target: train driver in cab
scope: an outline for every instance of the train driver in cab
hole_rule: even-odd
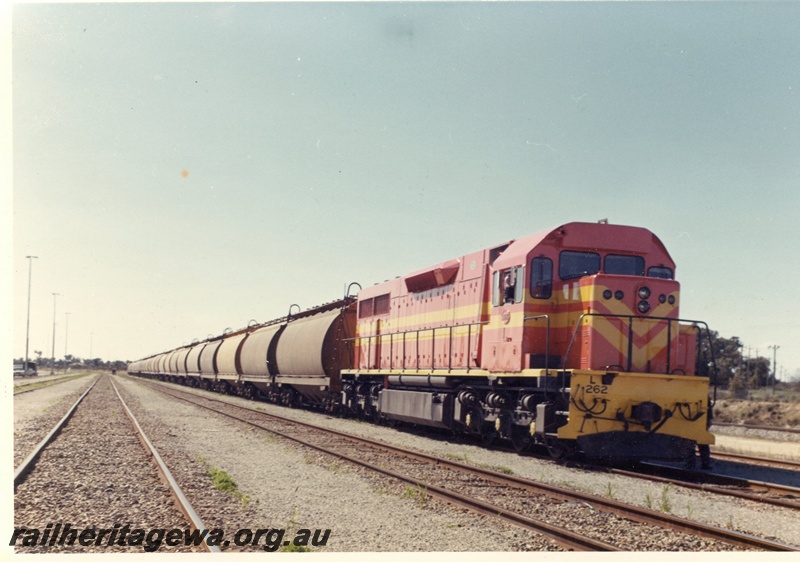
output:
[[[503,300],[504,304],[513,304],[515,301],[516,288],[516,284],[511,272],[510,270],[505,273],[503,285],[504,289],[504,296]]]

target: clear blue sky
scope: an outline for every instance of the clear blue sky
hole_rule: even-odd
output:
[[[779,345],[778,362],[790,375],[800,368],[800,302],[794,296],[800,234],[800,3],[626,3],[66,4],[14,6],[12,23],[13,89],[13,355],[24,355],[28,265],[25,255],[34,255],[30,347],[51,356],[54,297],[57,292],[55,356],[66,352],[129,361],[245,324],[284,315],[293,302],[304,308],[339,298],[350,280],[367,286],[464,253],[573,220],[600,220],[648,227],[663,240],[678,265],[684,317],[705,320],[725,337],[736,336],[765,356],[769,345]]]

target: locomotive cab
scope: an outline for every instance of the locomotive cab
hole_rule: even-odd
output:
[[[644,229],[573,223],[551,232],[542,238],[519,239],[493,264],[490,320],[484,331],[484,366],[498,377],[494,384],[533,388],[518,394],[517,406],[505,415],[499,408],[490,408],[487,417],[497,416],[499,434],[518,442],[521,427],[528,425],[530,439],[560,451],[576,449],[593,458],[691,460],[697,445],[705,452],[714,439],[707,429],[711,418],[707,378],[695,376],[699,324],[679,320],[680,284],[674,280],[674,264],[659,240]],[[508,279],[516,282],[513,299],[509,298]]]

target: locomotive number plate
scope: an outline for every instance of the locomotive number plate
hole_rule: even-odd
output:
[[[586,394],[593,394],[606,395],[608,392],[608,386],[604,385],[595,385],[592,384],[585,386],[585,390]]]

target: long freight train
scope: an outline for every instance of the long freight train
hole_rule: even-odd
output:
[[[709,431],[712,409],[708,369],[698,370],[699,342],[710,335],[705,323],[679,319],[679,283],[674,280],[675,265],[661,241],[645,228],[575,222],[456,258],[359,291],[357,295],[285,317],[225,334],[130,363],[129,373],[291,405],[305,403],[335,413],[438,427],[473,434],[487,443],[497,438],[509,440],[518,451],[534,444],[545,446],[554,457],[580,454],[591,458],[635,460],[655,459],[695,461],[697,449],[705,466],[714,437]]]

